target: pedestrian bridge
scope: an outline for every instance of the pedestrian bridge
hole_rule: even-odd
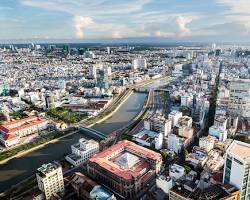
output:
[[[87,128],[87,127],[80,126],[79,129],[88,135],[88,136],[103,140],[107,139],[107,135],[106,135],[103,133],[98,131],[91,128]]]

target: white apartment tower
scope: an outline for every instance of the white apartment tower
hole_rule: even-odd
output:
[[[63,192],[64,190],[64,184],[63,177],[62,168],[60,164],[56,162],[51,162],[53,163],[44,164],[39,168],[37,169],[36,178],[37,176],[38,187],[44,194],[46,200],[51,198],[53,194],[55,194],[59,192]]]
[[[228,183],[236,187],[240,190],[240,200],[249,200],[250,198],[250,144],[249,144],[235,140],[234,140],[227,150],[225,157],[223,183]]]

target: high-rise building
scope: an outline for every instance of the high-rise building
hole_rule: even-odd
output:
[[[138,199],[150,189],[156,182],[156,176],[160,171],[162,162],[162,158],[160,154],[148,149],[135,144],[135,143],[125,140],[119,142],[115,145],[107,149],[100,153],[95,155],[89,160],[87,168],[89,176],[105,185],[109,189],[115,192],[124,198],[131,199]]]
[[[107,47],[107,54],[110,54],[111,52],[111,51],[110,47]]]
[[[97,86],[104,89],[109,89],[109,78],[108,74],[106,70],[100,70],[99,73],[99,77],[97,79]]]
[[[250,79],[238,79],[230,82],[230,91],[229,106],[228,108],[230,113],[232,114],[236,114],[240,116],[246,117],[250,117]]]
[[[146,59],[142,58],[136,58],[138,59],[134,59],[132,64],[132,68],[133,70],[142,69],[146,69],[147,67],[147,63]]]
[[[250,144],[249,144],[235,140],[231,143],[231,144],[227,150],[225,156],[225,157],[223,182],[228,183],[236,187],[240,190],[240,200],[249,200],[250,198]]]
[[[97,69],[96,65],[94,65],[90,67],[89,70],[89,74],[92,78],[96,79],[97,77]]]
[[[63,192],[64,190],[64,182],[63,177],[62,168],[60,164],[56,162],[51,162],[53,163],[44,164],[39,168],[37,169],[36,178],[37,176],[38,187],[44,194],[46,199],[50,199],[51,198],[53,194],[55,194],[59,192]]]

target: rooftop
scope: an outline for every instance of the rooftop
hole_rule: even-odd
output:
[[[91,197],[95,199],[102,200],[107,200],[109,199],[114,195],[102,186],[98,185],[94,187],[90,194]]]
[[[242,142],[236,140],[235,139],[229,147],[227,151],[229,153],[234,154],[234,155],[239,157],[244,160],[245,159],[250,159],[250,144]]]
[[[125,140],[118,143],[110,148],[100,153],[93,156],[89,161],[97,164],[101,167],[114,174],[124,179],[129,180],[142,174],[148,171],[150,167],[146,159],[151,159],[156,161],[161,159],[161,155],[158,153],[148,149],[135,144],[135,143]]]
[[[51,172],[61,167],[61,166],[60,164],[56,162],[51,162],[53,163],[44,164],[39,168],[37,170],[38,173],[44,176],[45,176]]]
[[[31,116],[23,119],[17,120],[16,120],[8,122],[5,123],[0,126],[0,130],[1,130],[6,133],[13,133],[19,130],[26,129],[26,128],[40,124],[46,121],[46,120],[37,117]]]

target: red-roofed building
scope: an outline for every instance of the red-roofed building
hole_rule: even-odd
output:
[[[18,120],[16,120],[4,123],[5,124],[0,125],[0,133],[2,133],[4,135],[8,135],[10,134],[15,135],[19,137],[23,137],[34,133],[40,130],[46,129],[48,124],[48,122],[47,120],[32,116],[22,119]]]
[[[97,181],[104,185],[116,193],[125,198],[132,199],[137,199],[141,197],[156,181],[156,175],[160,170],[162,162],[162,158],[160,154],[151,150],[147,149],[127,140],[124,140],[119,142],[115,145],[107,149],[100,153],[95,155],[89,160],[88,167],[88,174]]]
[[[19,137],[15,136],[17,135],[11,134],[3,134],[1,135],[0,136],[0,143],[1,143],[6,147],[8,147],[19,143]]]

